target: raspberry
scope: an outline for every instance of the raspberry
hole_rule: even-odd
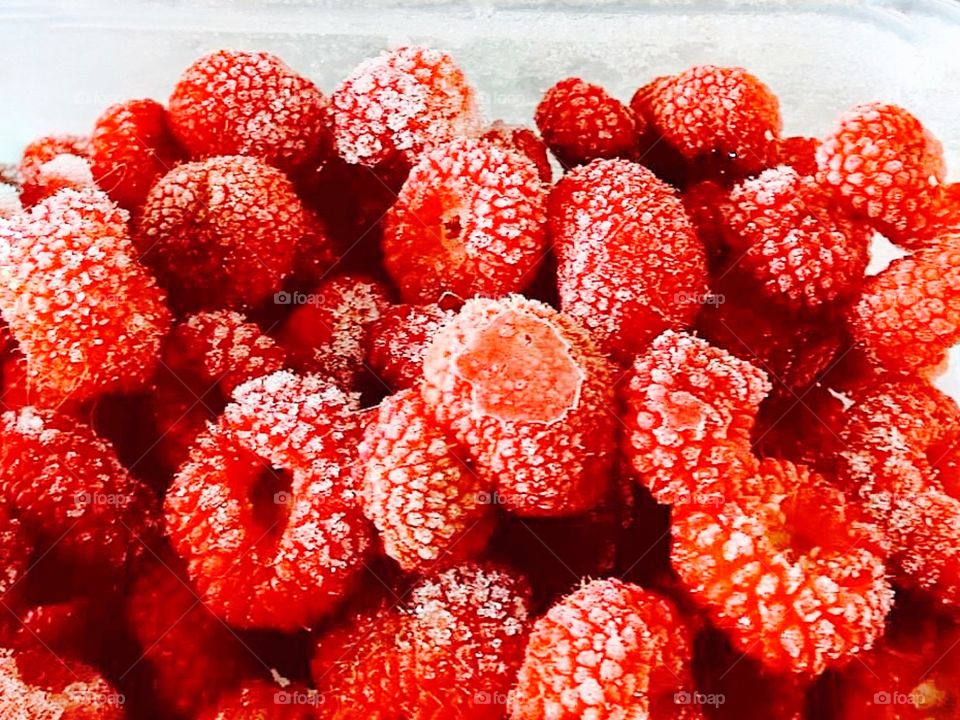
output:
[[[591,508],[605,492],[614,445],[611,369],[582,329],[568,318],[542,303],[515,296],[500,300],[477,299],[466,302],[459,314],[439,330],[424,356],[424,399],[472,456],[481,475],[496,479],[497,489],[509,509],[524,515],[565,515]]]
[[[673,513],[671,562],[679,577],[742,651],[756,656],[773,671],[814,674],[867,648],[881,635],[893,598],[881,558],[861,543],[872,540],[874,531],[853,520],[841,493],[805,467],[773,459],[761,461],[759,471],[737,498],[720,498],[717,503],[676,506]]]
[[[547,145],[561,163],[568,168],[600,158],[629,157],[635,152],[638,136],[645,130],[645,121],[599,86],[587,83],[578,78],[567,78],[557,83],[547,90],[535,111],[535,121]]]
[[[101,192],[65,190],[39,203],[27,214],[0,225],[0,309],[27,360],[28,378],[45,404],[55,404],[70,396],[78,402],[106,392],[132,390],[144,383],[157,359],[160,340],[171,321],[160,290],[132,257],[134,251],[127,234],[126,215]]]
[[[240,385],[217,423],[198,439],[187,462],[179,471],[167,493],[165,505],[168,537],[186,563],[189,575],[207,604],[234,626],[294,631],[308,626],[333,608],[352,586],[369,545],[369,537],[349,477],[360,433],[356,396],[348,396],[319,376],[298,377],[286,372],[278,372]]]
[[[689,717],[674,702],[691,683],[689,666],[690,642],[687,630],[671,603],[637,586],[614,579],[602,579],[589,582],[551,607],[533,626],[516,682],[509,699],[510,717],[514,720],[574,720],[581,717],[596,720],[613,720],[622,718]]]
[[[747,173],[767,166],[776,153],[777,141],[782,126],[777,97],[761,81],[743,69],[703,65],[693,67],[673,77],[659,79],[648,88],[645,104],[649,109],[648,119],[664,139],[689,160],[711,154],[726,155],[731,163]]]
[[[24,577],[29,566],[32,549],[32,545],[19,519],[13,515],[8,507],[4,504],[0,504],[0,567],[4,567],[4,571],[0,578],[0,603],[8,607],[17,605],[16,601],[20,590],[17,586]]]
[[[436,50],[414,46],[383,53],[360,64],[332,95],[336,145],[341,157],[351,164],[360,164],[372,167],[387,162],[402,161],[409,165],[415,164],[421,154],[458,136],[470,135],[478,128],[479,119],[473,90],[466,82],[462,71],[448,55]]]
[[[482,140],[459,140],[427,152],[412,171],[387,216],[383,241],[386,268],[398,286],[404,301],[415,303],[437,302],[446,292],[464,298],[480,295],[496,296],[519,290],[530,283],[545,250],[545,191],[533,163],[518,152]]]
[[[98,613],[110,612],[96,602],[82,597],[66,601],[29,606],[19,612],[14,611],[9,596],[3,601],[10,613],[4,620],[9,625],[5,628],[0,627],[0,637],[4,646],[19,649],[35,649],[38,643],[52,654],[74,658],[91,654],[92,647],[100,638],[94,640],[90,637],[105,629],[97,626]]]
[[[777,164],[789,166],[801,176],[815,176],[817,172],[816,152],[820,142],[815,138],[799,136],[792,136],[780,139],[777,148]]]
[[[362,478],[365,513],[379,531],[387,555],[395,560],[404,571],[415,572],[442,564],[458,562],[483,549],[493,527],[488,502],[489,488],[462,460],[443,431],[437,427],[417,388],[412,388],[383,399],[375,420],[366,426],[363,442],[360,447],[359,469]]]
[[[562,311],[582,323],[606,352],[627,363],[653,339],[666,328],[680,329],[692,323],[701,299],[707,292],[704,253],[677,194],[644,167],[624,160],[601,160],[570,172],[558,183],[550,198],[550,228],[558,263],[557,279]]]
[[[911,226],[906,233],[898,236],[896,240],[901,247],[911,250],[920,250],[937,246],[942,236],[952,236],[960,232],[960,183],[949,183],[936,188],[936,198],[928,213],[911,217]]]
[[[214,705],[198,716],[198,720],[316,720],[315,708],[320,704],[321,699],[315,692],[298,685],[280,685],[257,680],[247,681],[239,688],[230,692],[218,699]]]
[[[170,125],[177,138],[194,158],[224,155],[248,155],[288,171],[315,160],[330,150],[330,122],[328,102],[312,82],[295,72],[278,58],[268,53],[221,50],[198,59],[183,72],[169,100]]]
[[[637,358],[624,394],[626,435],[623,450],[639,480],[661,504],[683,504],[714,493],[724,494],[753,472],[756,462],[751,453],[750,436],[760,404],[771,388],[764,373],[749,363],[690,335],[668,331],[656,339],[648,353]]]
[[[98,185],[107,192],[114,201],[133,212],[142,205],[152,185],[180,159],[182,152],[170,132],[166,110],[161,104],[149,99],[127,101],[111,106],[97,119],[90,142],[92,170]]]
[[[28,144],[23,153],[18,170],[21,182],[20,199],[25,207],[30,207],[60,190],[69,187],[80,189],[93,185],[93,177],[88,164],[85,173],[83,161],[89,161],[91,151],[89,138],[75,135],[58,135],[42,137]]]
[[[481,136],[481,138],[500,145],[506,149],[517,151],[533,162],[537,168],[539,179],[548,185],[552,180],[552,170],[549,160],[546,146],[534,131],[522,126],[510,126],[498,120],[491,124]]]
[[[900,234],[909,234],[914,217],[927,211],[934,201],[937,186],[943,181],[945,170],[941,144],[909,112],[898,106],[876,103],[856,106],[841,116],[833,131],[817,148],[818,180],[833,193],[835,199],[858,216],[872,222],[895,242]]]
[[[636,154],[636,160],[652,170],[660,178],[679,188],[685,187],[691,181],[689,164],[683,156],[665,140],[653,123],[653,110],[650,103],[659,84],[671,79],[667,76],[661,76],[640,87],[631,98],[630,107],[636,118],[641,119],[645,129],[638,139],[638,148]]]
[[[394,390],[399,390],[417,385],[422,377],[423,355],[434,335],[442,324],[454,316],[452,312],[442,309],[438,304],[423,305],[396,305],[384,311],[379,319],[370,326],[367,347],[367,361],[373,371]]]
[[[751,275],[770,298],[794,310],[816,309],[854,297],[859,290],[869,258],[870,232],[831,209],[829,199],[812,177],[799,175],[793,168],[779,166],[741,183],[733,189],[722,214],[725,220],[724,234],[739,267]]]
[[[161,282],[171,293],[173,303],[182,310],[227,308],[240,309],[255,305],[269,296],[292,270],[296,250],[311,233],[310,220],[291,184],[281,172],[250,157],[218,157],[177,166],[155,184],[145,202],[137,241],[145,262],[157,272]]]

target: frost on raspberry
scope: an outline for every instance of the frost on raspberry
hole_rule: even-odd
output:
[[[280,59],[270,53],[221,50],[200,58],[183,72],[169,100],[170,124],[177,138],[194,158],[224,155],[248,155],[287,171],[320,159],[331,150],[329,102],[311,81],[295,72]]]
[[[171,321],[162,293],[151,277],[137,264],[126,226],[127,217],[102,192],[65,190],[39,203],[28,213],[0,224],[0,310],[26,359],[28,382],[37,390],[37,402],[54,405],[69,397],[78,402],[104,393],[136,389],[146,381],[157,360],[160,342]]]
[[[611,368],[579,325],[542,303],[515,296],[500,300],[476,299],[468,301],[457,316],[438,331],[425,354],[423,397],[440,421],[469,452],[480,474],[497,482],[497,490],[508,508],[524,516],[565,515],[584,511],[597,504],[607,488],[614,447],[614,427]]]
[[[686,504],[714,496],[723,498],[756,469],[749,440],[760,404],[771,388],[766,375],[753,365],[688,334],[668,331],[656,339],[648,352],[637,358],[624,393],[626,434],[624,440],[624,452],[640,482],[649,489],[658,502],[668,504]]]
[[[422,153],[460,136],[472,135],[480,127],[474,92],[465,79],[463,72],[448,54],[424,47],[414,46],[383,53],[360,64],[332,95],[332,110],[334,118],[336,147],[341,157],[350,163],[372,167],[385,163],[401,161],[409,165],[416,163]]]
[[[168,538],[187,565],[188,574],[207,604],[231,624],[247,628],[267,628],[291,631],[309,627],[338,604],[353,586],[371,542],[350,475],[361,433],[356,395],[346,395],[327,380],[316,376],[299,377],[283,370],[238,386],[218,422],[196,441],[187,463],[180,469],[165,499]]]
[[[567,167],[588,163],[599,158],[630,157],[636,150],[639,135],[644,131],[646,123],[642,117],[635,115],[631,109],[611,96],[600,86],[588,83],[578,78],[567,78],[557,83],[547,90],[535,111],[535,121],[546,144],[562,164]]]
[[[896,105],[871,103],[857,106],[842,115],[834,129],[817,148],[818,180],[844,207],[873,224],[895,243],[900,235],[909,236],[915,217],[928,211],[934,202],[938,186],[943,182],[945,170],[942,146],[911,113]]]
[[[521,153],[536,165],[540,179],[545,183],[550,183],[552,179],[552,170],[545,144],[535,132],[527,127],[508,125],[499,120],[493,123],[482,133],[481,138],[498,144],[507,149],[511,149]]]
[[[375,374],[395,390],[401,390],[418,384],[423,374],[423,356],[434,335],[443,323],[453,317],[455,313],[444,309],[438,304],[422,305],[398,305],[388,308],[370,327],[367,345],[367,362]]]
[[[676,192],[643,166],[624,160],[599,160],[566,174],[550,195],[550,230],[558,265],[557,278],[561,310],[584,325],[607,353],[626,363],[666,328],[681,329],[691,324],[707,291],[704,251]]]
[[[531,282],[545,250],[545,212],[546,192],[533,162],[520,153],[485,140],[458,140],[427,152],[412,170],[387,216],[383,240],[384,261],[405,302],[416,303],[436,302],[447,292],[465,299],[476,295],[497,296],[522,289]]]
[[[284,685],[260,680],[247,680],[238,688],[223,695],[210,707],[198,716],[198,720],[317,720],[317,709],[322,703],[323,699],[316,692],[301,685],[288,682]]]
[[[279,288],[282,280],[292,272],[297,248],[313,239],[311,220],[287,178],[278,170],[250,157],[231,156],[212,158],[175,167],[154,185],[145,202],[136,242],[145,262],[154,270],[171,295],[171,301],[179,310],[218,309],[245,309],[262,301]]]
[[[89,137],[70,135],[54,135],[39,138],[28,144],[23,153],[18,170],[21,182],[20,199],[24,207],[29,207],[65,188],[83,189],[95,185],[90,163],[91,146]]]
[[[378,530],[386,553],[406,571],[415,572],[465,560],[483,549],[493,528],[490,502],[491,488],[466,463],[456,445],[437,424],[421,397],[419,388],[410,388],[381,401],[376,419],[367,425],[359,454],[358,471],[361,476],[364,512]]]
[[[614,579],[592,580],[556,603],[533,626],[516,682],[508,700],[511,720],[574,720],[581,718],[616,720],[620,718],[689,717],[675,703],[692,685],[689,663],[692,652],[689,634],[679,614],[670,602],[635,585]]]

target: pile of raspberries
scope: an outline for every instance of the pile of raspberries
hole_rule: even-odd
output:
[[[48,135],[31,143],[0,185],[0,558],[0,718],[7,720],[448,720],[943,719],[960,717],[960,407],[932,384],[960,336],[960,192],[945,180],[942,146],[907,109],[879,102],[853,107],[821,139],[782,136],[779,103],[772,90],[744,69],[703,65],[648,81],[626,104],[578,77],[547,89],[534,114],[536,129],[482,121],[475,92],[451,56],[432,48],[404,47],[363,62],[329,96],[270,53],[218,51],[183,71],[166,105],[142,98],[108,107],[87,136]],[[884,268],[870,265],[871,248],[886,241],[900,251]]]

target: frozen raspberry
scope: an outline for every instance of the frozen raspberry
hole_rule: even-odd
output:
[[[681,329],[691,324],[707,291],[704,251],[675,191],[644,167],[625,160],[599,160],[568,173],[556,186],[550,197],[550,229],[558,264],[557,278],[561,310],[584,325],[607,353],[626,363],[664,329]]]
[[[102,192],[65,190],[39,203],[27,214],[0,225],[0,310],[27,361],[28,379],[44,404],[55,404],[69,396],[78,402],[106,392],[130,390],[143,384],[156,362],[160,341],[171,320],[162,293],[133,257],[134,249],[127,235],[126,216]]]
[[[661,76],[640,87],[631,98],[630,107],[636,117],[645,125],[645,129],[638,139],[638,148],[635,155],[636,161],[651,169],[657,176],[678,188],[684,188],[691,180],[689,163],[663,136],[653,123],[653,110],[650,103],[659,85],[670,80],[670,76]]]
[[[153,184],[179,160],[182,152],[169,131],[166,108],[149,98],[129,101],[111,106],[97,119],[90,142],[92,167],[98,186],[109,194],[115,202],[133,212],[141,206]]]
[[[310,219],[290,183],[281,172],[253,158],[236,156],[213,158],[176,167],[155,184],[145,201],[137,241],[144,259],[157,273],[161,282],[171,293],[171,301],[182,310],[226,308],[240,309],[254,305],[269,296],[292,270],[296,250],[311,234]]]
[[[938,246],[942,237],[955,235],[960,232],[960,183],[951,183],[940,186],[937,190],[936,198],[928,213],[913,217],[911,226],[906,233],[897,237],[897,243],[902,247],[912,250],[916,250]]]
[[[422,377],[423,355],[434,335],[442,324],[453,317],[454,313],[443,309],[437,304],[423,305],[399,305],[388,308],[370,328],[368,340],[367,361],[374,373],[395,390],[399,390],[416,385]]]
[[[221,50],[198,59],[183,72],[169,100],[170,125],[177,138],[194,158],[224,155],[249,155],[286,171],[316,160],[328,150],[330,143],[330,122],[328,102],[312,82],[295,72],[277,57],[268,53]]]
[[[582,717],[597,720],[618,720],[622,718],[689,717],[674,703],[683,701],[691,684],[689,662],[691,651],[689,635],[678,613],[671,603],[637,586],[614,579],[590,581],[554,605],[534,624],[515,686],[510,694],[509,707],[511,720],[575,720]]]
[[[240,687],[219,698],[216,703],[198,716],[198,720],[316,720],[316,709],[321,706],[323,699],[314,691],[297,684],[281,685],[258,680],[248,680]]]
[[[153,404],[164,452],[172,467],[176,467],[185,459],[194,440],[225,405],[234,389],[248,380],[283,369],[286,363],[285,351],[253,324],[236,312],[218,311],[197,313],[176,324],[165,340],[162,350],[162,362],[154,381]]]
[[[871,646],[882,633],[893,598],[882,559],[872,551],[876,531],[855,520],[842,495],[818,475],[785,461],[768,459],[761,462],[758,474],[746,483],[739,497],[718,498],[718,502],[675,506],[672,527],[672,563],[681,580],[740,649],[755,656],[773,671],[815,674]]]
[[[724,156],[742,171],[754,171],[767,166],[776,153],[777,141],[782,126],[777,97],[761,81],[741,68],[731,68],[703,65],[693,67],[674,77],[660,79],[650,86],[645,104],[649,109],[648,119],[664,139],[689,160],[712,154]]]
[[[89,138],[75,135],[57,135],[42,137],[30,143],[24,150],[19,167],[19,174],[21,182],[20,199],[25,207],[29,207],[62,189],[67,187],[80,188],[93,185],[93,177],[89,164],[91,150]]]
[[[549,160],[546,146],[533,130],[522,126],[510,126],[498,120],[491,124],[480,138],[499,144],[505,148],[514,150],[524,155],[536,165],[540,179],[545,183],[550,183],[552,179],[552,170]]]
[[[492,489],[465,463],[455,445],[436,424],[431,411],[425,406],[418,388],[411,388],[382,400],[376,419],[366,427],[359,460],[365,513],[379,531],[386,553],[406,571],[411,572],[464,560],[483,549],[492,529],[491,504]]]
[[[635,152],[639,135],[644,131],[646,123],[641,116],[636,116],[632,110],[608,94],[602,87],[587,83],[578,78],[568,78],[557,83],[547,91],[536,108],[535,121],[547,145],[561,163],[568,168],[600,158],[629,157]]]
[[[752,277],[770,298],[794,310],[815,309],[851,298],[858,293],[869,258],[870,231],[832,210],[829,199],[812,177],[799,175],[793,168],[779,165],[741,183],[732,190],[723,213],[725,224],[723,232],[737,266]]]
[[[216,424],[197,440],[188,461],[179,471],[167,494],[165,505],[168,537],[187,565],[189,575],[207,604],[233,625],[293,631],[308,626],[333,608],[352,586],[370,543],[369,531],[361,515],[349,475],[361,434],[356,396],[348,396],[327,381],[316,376],[298,377],[284,371],[241,384]]]
[[[424,356],[424,398],[440,420],[470,452],[480,474],[496,480],[498,491],[509,508],[523,515],[561,515],[581,512],[595,505],[606,490],[614,444],[611,369],[582,329],[568,318],[542,303],[515,296],[500,300],[477,299],[466,302],[459,314],[438,331]]]
[[[0,579],[0,602],[8,607],[17,605],[16,600],[20,590],[18,586],[28,569],[32,552],[32,544],[25,531],[19,519],[12,515],[10,509],[4,504],[0,504],[0,565],[3,569]]]
[[[834,130],[817,148],[818,180],[832,192],[837,200],[859,216],[875,223],[879,229],[896,241],[899,235],[909,233],[914,217],[927,211],[934,201],[937,187],[943,181],[945,170],[942,147],[915,117],[901,107],[877,103],[858,105],[842,115]]]
[[[370,166],[400,160],[410,165],[416,163],[422,153],[459,136],[470,135],[478,130],[479,119],[473,90],[467,83],[461,70],[449,56],[437,50],[413,46],[387,52],[361,63],[332,95],[336,143],[340,156],[349,163]]]
[[[777,164],[792,167],[800,176],[815,176],[817,172],[816,152],[820,142],[815,138],[799,136],[792,136],[780,139],[777,146]]]
[[[726,494],[756,468],[750,445],[750,436],[760,404],[771,388],[766,375],[753,365],[690,335],[668,331],[655,340],[650,350],[636,360],[624,396],[626,408],[625,421],[628,432],[625,438],[624,451],[641,483],[648,488],[658,502],[684,504],[715,493]]]
[[[279,293],[276,297],[305,302],[293,311],[282,330],[281,341],[295,366],[306,372],[314,372],[333,378],[345,388],[353,388],[365,370],[365,351],[371,325],[379,319],[389,306],[386,288],[376,281],[358,276],[345,275],[327,280],[310,293]]]
[[[867,281],[859,301],[850,311],[848,323],[852,336],[877,362],[892,369],[917,370],[922,371],[936,368],[943,360],[948,349],[960,339],[960,234],[943,237],[939,244],[895,260],[885,269]]]
[[[383,241],[386,268],[398,286],[404,301],[416,303],[435,302],[446,292],[466,299],[475,295],[496,296],[523,289],[531,280],[545,250],[545,190],[533,162],[517,152],[483,140],[460,140],[428,151],[413,169],[387,216]]]

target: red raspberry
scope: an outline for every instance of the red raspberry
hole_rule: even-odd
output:
[[[792,167],[800,176],[815,176],[817,172],[816,152],[820,142],[815,138],[799,136],[792,136],[780,139],[777,146],[777,164]]]
[[[707,291],[704,253],[676,192],[643,167],[625,160],[599,160],[569,173],[558,183],[550,197],[550,229],[558,264],[557,278],[561,310],[583,324],[606,352],[626,363],[666,328],[680,329],[691,324]]]
[[[401,161],[409,165],[415,164],[421,154],[456,137],[471,134],[478,129],[479,119],[473,90],[467,83],[461,70],[449,56],[437,50],[414,46],[383,53],[360,64],[332,95],[336,143],[340,156],[348,162],[372,167],[387,162]]]
[[[944,237],[940,244],[917,252],[913,255],[896,259],[889,266],[866,282],[860,300],[850,311],[848,325],[853,338],[879,363],[892,369],[924,371],[934,369],[942,362],[948,349],[960,339],[960,234]]]
[[[636,360],[624,396],[626,406],[624,451],[639,479],[659,503],[678,504],[701,501],[716,493],[722,496],[754,471],[756,462],[751,453],[750,436],[760,404],[771,388],[766,375],[753,365],[690,335],[668,331],[655,340],[650,350]]]
[[[98,184],[120,205],[132,211],[140,209],[152,185],[180,159],[182,152],[170,132],[166,110],[161,104],[149,99],[127,101],[111,106],[97,119],[90,142],[92,168]]]
[[[247,681],[240,687],[219,698],[216,703],[198,716],[198,720],[317,720],[316,708],[322,703],[322,698],[314,691],[295,684],[281,685],[258,680]]]
[[[424,356],[424,399],[472,456],[481,475],[494,479],[506,505],[513,511],[528,516],[573,514],[594,506],[606,490],[614,444],[611,369],[582,329],[567,317],[540,303],[516,295],[502,300],[475,299],[467,302],[458,315],[439,330]]]
[[[545,191],[534,164],[520,153],[483,140],[459,140],[427,152],[415,166],[387,216],[383,241],[385,265],[407,303],[437,302],[445,292],[464,298],[480,295],[497,296],[522,289],[530,283],[545,251]]]
[[[292,270],[296,250],[312,233],[311,222],[292,185],[281,172],[252,158],[238,156],[213,158],[176,167],[155,184],[145,202],[137,240],[144,259],[157,272],[162,284],[170,290],[174,304],[185,310],[226,307],[239,309],[255,305],[269,296]]]
[[[629,157],[635,152],[639,135],[645,130],[646,122],[599,86],[587,83],[578,78],[567,78],[553,85],[545,94],[536,108],[535,121],[547,145],[561,163],[568,168],[600,158]]]
[[[881,635],[894,598],[881,558],[862,544],[873,542],[875,532],[856,521],[840,492],[803,466],[767,458],[739,497],[721,497],[716,504],[701,503],[674,507],[671,561],[680,578],[742,651],[756,656],[773,671],[815,674],[869,647]]]
[[[936,197],[932,206],[927,214],[922,214],[911,218],[911,226],[907,233],[896,238],[898,245],[911,250],[919,250],[937,246],[942,237],[960,234],[960,183],[952,183],[939,186],[936,191]]]
[[[324,379],[314,376],[300,378],[286,372],[278,372],[241,385],[216,425],[198,439],[187,462],[178,473],[166,497],[167,532],[175,549],[187,563],[188,573],[209,606],[235,626],[293,631],[307,626],[332,609],[346,595],[363,563],[370,541],[349,476],[360,434],[356,396],[347,396]]]
[[[554,605],[534,624],[515,686],[510,694],[509,709],[512,720],[575,720],[582,717],[597,720],[660,717],[687,718],[700,717],[699,713],[687,714],[675,702],[683,702],[691,685],[689,663],[691,652],[688,632],[675,608],[668,601],[637,586],[614,579],[602,579],[589,582]]]
[[[818,180],[831,191],[837,200],[858,216],[872,222],[895,242],[903,233],[908,236],[915,217],[929,210],[935,199],[937,186],[943,181],[945,169],[941,145],[910,112],[898,106],[876,103],[856,106],[841,116],[838,124],[817,150]]]
[[[693,67],[676,76],[660,79],[649,86],[645,104],[649,109],[648,119],[664,139],[674,147],[688,160],[711,154],[727,155],[730,162],[743,171],[750,172],[766,167],[775,154],[778,137],[782,126],[778,100],[771,90],[758,79],[741,68],[731,68],[704,65]]]
[[[250,155],[286,171],[316,160],[329,151],[330,137],[328,101],[311,81],[296,73],[277,57],[268,53],[221,50],[200,58],[183,72],[169,100],[170,124],[175,135],[194,158],[224,155]]]
[[[430,411],[423,402],[418,388],[410,388],[381,401],[376,419],[366,426],[359,462],[365,513],[378,530],[386,552],[405,571],[416,572],[442,564],[450,564],[465,560],[483,549],[493,528],[490,502],[491,488],[467,465],[446,435],[436,424]]]
[[[733,189],[722,213],[725,220],[724,235],[738,267],[750,274],[770,298],[794,310],[816,309],[854,297],[860,289],[869,257],[870,232],[831,209],[829,199],[812,177],[799,175],[793,168],[781,166],[744,181]]]
[[[552,180],[552,169],[550,164],[546,146],[533,130],[520,126],[510,126],[498,120],[491,124],[481,136],[482,139],[490,141],[500,145],[506,149],[512,149],[524,155],[536,165],[539,177],[542,182],[549,184]]]
[[[80,402],[106,392],[132,390],[145,382],[157,360],[160,341],[171,320],[162,295],[151,277],[133,260],[134,249],[127,235],[126,213],[118,209],[102,192],[65,190],[39,203],[27,214],[0,225],[0,309],[27,360],[28,378],[45,404],[57,404],[69,396]]]
[[[93,176],[87,164],[87,173],[80,161],[89,161],[91,151],[89,138],[75,135],[57,135],[42,137],[28,144],[23,153],[18,170],[21,182],[20,199],[25,207],[30,207],[47,197],[66,187],[80,189],[93,185]]]
[[[379,319],[370,326],[367,351],[367,361],[373,371],[394,390],[412,387],[419,383],[423,373],[423,356],[434,335],[443,323],[453,317],[454,313],[443,309],[437,304],[423,305],[396,305],[384,311]]]
[[[638,148],[636,154],[636,161],[651,169],[657,176],[678,188],[686,186],[691,179],[689,163],[659,132],[653,122],[653,110],[650,103],[660,84],[670,80],[670,76],[661,76],[640,87],[631,98],[630,107],[636,118],[642,119],[645,129],[638,139]]]

